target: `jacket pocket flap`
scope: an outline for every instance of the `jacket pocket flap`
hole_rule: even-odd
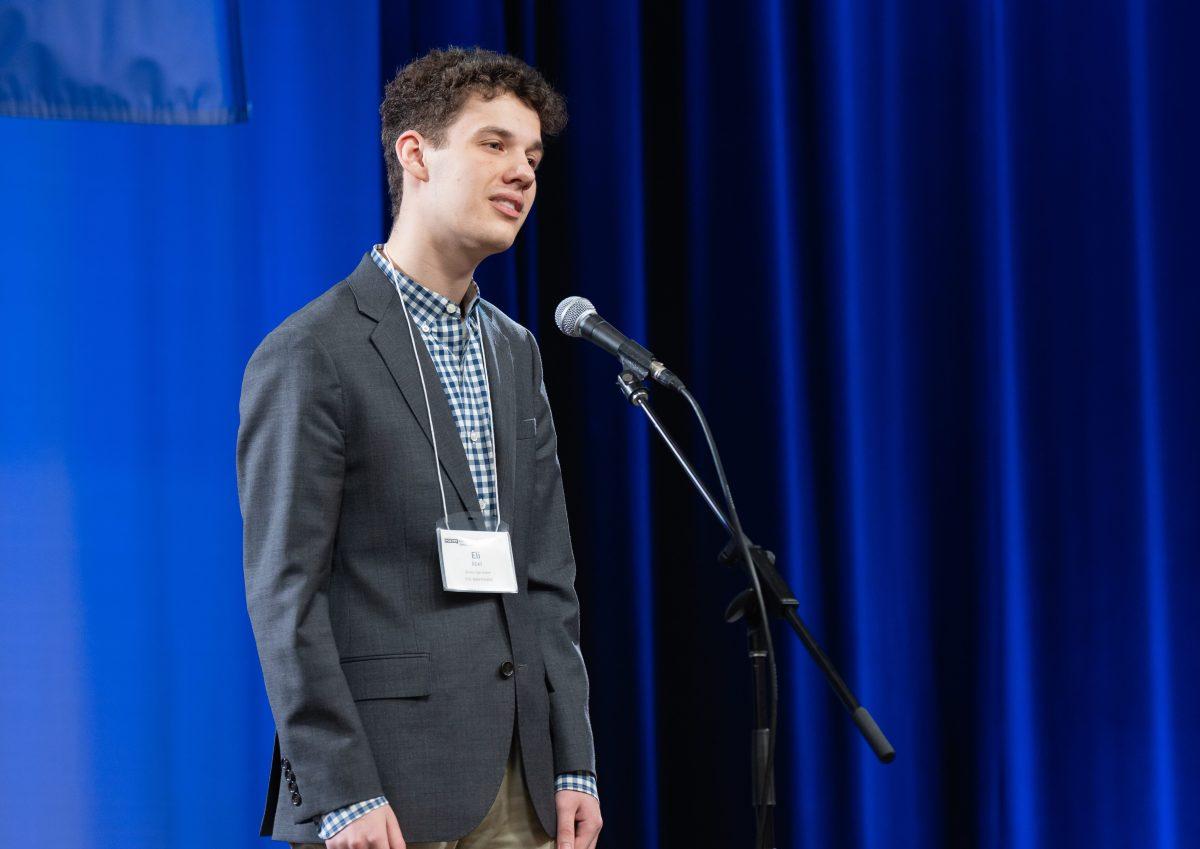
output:
[[[528,439],[536,436],[537,427],[536,429],[537,422],[536,418],[531,418],[527,419],[522,419],[517,429],[516,439]]]
[[[397,698],[427,696],[431,691],[431,679],[429,657],[428,653],[406,653],[342,659],[342,668],[354,700]]]

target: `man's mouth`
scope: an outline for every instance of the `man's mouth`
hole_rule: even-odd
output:
[[[518,198],[506,195],[497,195],[489,199],[494,208],[495,208],[508,217],[515,219],[520,217],[523,206],[523,202]]]

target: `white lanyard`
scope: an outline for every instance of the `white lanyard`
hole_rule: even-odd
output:
[[[449,520],[446,496],[440,466],[440,461],[428,392],[416,343],[406,299],[399,283],[393,277],[393,283],[401,301],[422,385],[434,454],[435,466],[442,502],[444,518],[448,529]],[[484,382],[488,405],[489,419],[488,425],[492,479],[496,481],[495,508],[496,527],[500,525],[500,509],[499,484],[495,438],[495,420],[492,406],[485,347],[482,339],[484,326],[479,322],[479,336],[475,340],[478,346],[483,367]],[[398,276],[400,273],[399,268],[387,253],[385,248],[381,247],[381,252]],[[472,336],[469,318],[464,311],[462,318],[468,335]]]

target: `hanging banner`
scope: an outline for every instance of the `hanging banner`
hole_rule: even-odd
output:
[[[89,0],[0,0],[0,116],[194,125],[222,124],[246,121],[247,111],[237,0]]]

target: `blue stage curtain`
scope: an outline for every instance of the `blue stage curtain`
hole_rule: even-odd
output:
[[[576,547],[605,828],[601,847],[750,846],[749,675],[743,631],[720,618],[745,579],[714,562],[725,538],[615,385],[616,361],[553,330],[553,305],[579,293],[678,371],[708,410],[749,536],[777,554],[809,624],[898,749],[895,764],[878,765],[790,632],[780,629],[779,846],[813,849],[1188,847],[1198,833],[1200,666],[1194,623],[1200,618],[1200,396],[1200,272],[1196,12],[1183,5],[1113,0],[1072,8],[1023,0],[858,0],[801,6],[777,1],[566,4],[249,4],[243,22],[253,119],[242,127],[187,129],[0,120],[0,380],[0,574],[8,603],[0,634],[0,816],[12,841],[41,846],[48,821],[70,846],[253,846],[270,753],[270,724],[241,593],[240,530],[232,468],[237,396],[244,361],[265,331],[348,272],[387,226],[375,115],[383,80],[431,46],[479,44],[525,56],[566,93],[572,123],[548,148],[536,206],[516,250],[480,266],[481,292],[535,331],[543,346]],[[703,443],[681,402],[655,389],[657,409],[702,468]]]
[[[254,346],[280,319],[348,273],[378,233],[382,164],[378,144],[378,12],[374,4],[247,3],[243,22],[254,120],[229,126],[185,127],[0,118],[0,593],[0,816],[7,840],[27,846],[121,849],[269,845],[256,837],[272,750],[272,727],[245,608],[234,456],[241,374]]]

